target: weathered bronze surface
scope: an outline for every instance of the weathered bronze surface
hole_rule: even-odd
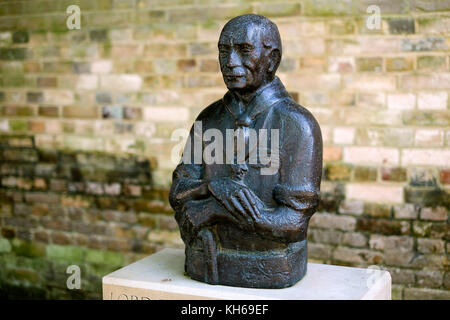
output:
[[[319,125],[308,110],[294,102],[275,73],[281,61],[282,51],[280,35],[275,24],[263,16],[250,14],[233,18],[223,27],[218,44],[220,66],[224,81],[229,90],[223,98],[213,103],[201,112],[191,130],[181,162],[174,171],[170,199],[186,249],[185,271],[193,279],[213,284],[258,288],[281,288],[294,285],[305,275],[307,266],[307,229],[310,218],[318,206],[322,166],[322,139]],[[206,154],[197,154],[199,144]],[[258,136],[258,143],[254,143],[254,131]],[[232,143],[221,146],[221,140]],[[216,150],[208,157],[206,151]],[[234,134],[228,140],[227,131]]]

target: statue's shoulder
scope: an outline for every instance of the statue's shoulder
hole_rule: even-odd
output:
[[[291,98],[287,99],[284,99],[282,103],[277,104],[274,111],[280,119],[287,123],[289,127],[297,127],[303,130],[308,129],[314,132],[320,129],[318,122],[310,111],[301,105],[297,103]]]
[[[209,119],[213,117],[216,117],[223,107],[223,99],[219,99],[209,105],[200,112],[196,119],[196,121],[200,121]]]

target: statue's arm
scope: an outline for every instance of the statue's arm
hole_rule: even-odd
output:
[[[261,218],[255,225],[257,232],[266,237],[279,239],[289,242],[298,241],[306,236],[306,230],[310,218],[318,207],[320,194],[320,184],[322,172],[322,139],[320,129],[315,119],[308,112],[305,117],[301,118],[287,129],[284,130],[280,152],[280,183],[273,188],[273,197],[277,205],[273,208],[261,208]]]
[[[175,212],[175,218],[179,226],[182,239],[186,243],[190,243],[195,237],[199,230],[204,226],[208,225],[210,218],[210,213],[215,203],[211,203],[212,198],[208,196],[208,192],[207,183],[201,179],[202,173],[201,165],[189,164],[180,163],[174,171],[172,180],[172,184],[169,195],[169,201]]]
[[[169,202],[176,212],[180,212],[185,204],[189,201],[206,198],[208,195],[208,189],[203,177],[203,167],[202,163],[195,163],[195,148],[191,147],[195,144],[195,137],[199,134],[196,130],[195,123],[203,121],[203,112],[197,117],[196,122],[192,125],[183,151],[182,160],[175,169],[172,176],[172,183],[169,195]]]
[[[315,211],[319,201],[319,192],[307,191],[289,189],[285,186],[278,184],[274,190],[274,196],[278,205],[274,208],[264,208],[261,212],[261,217],[255,225],[258,233],[265,237],[281,240],[288,242],[295,242],[301,240],[305,237],[308,224],[310,218]]]
[[[180,211],[187,202],[193,200],[205,199],[208,195],[208,191],[207,182],[201,178],[202,174],[202,166],[194,164],[186,164],[180,163],[173,172],[172,183],[169,195],[169,201],[176,212]]]

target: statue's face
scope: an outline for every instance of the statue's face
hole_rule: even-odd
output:
[[[224,81],[229,90],[248,91],[252,91],[257,89],[267,81],[268,74],[268,70],[270,63],[270,51],[264,47],[261,30],[256,26],[252,24],[242,25],[237,24],[228,26],[223,30],[218,44],[219,54],[219,62]]]

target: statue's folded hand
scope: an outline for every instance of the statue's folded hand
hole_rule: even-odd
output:
[[[243,184],[227,177],[209,182],[208,187],[214,198],[216,198],[219,203],[226,208],[229,213],[241,224],[254,230],[254,225],[261,217],[260,208],[262,203],[253,192],[253,191]]]
[[[225,210],[214,198],[210,197],[210,198],[202,200],[189,201],[185,204],[183,208],[185,224],[187,222],[191,227],[197,230],[207,226],[212,225],[220,221],[228,220],[234,223],[238,223],[238,221]]]

